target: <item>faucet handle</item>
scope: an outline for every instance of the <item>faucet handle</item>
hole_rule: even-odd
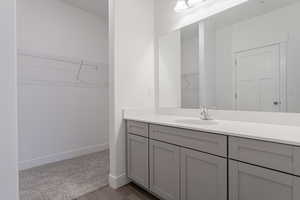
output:
[[[207,112],[208,111],[206,106],[201,105],[200,107],[201,113],[203,112]]]
[[[203,120],[210,120],[209,112],[206,106],[201,106],[201,112],[200,113],[202,121]]]

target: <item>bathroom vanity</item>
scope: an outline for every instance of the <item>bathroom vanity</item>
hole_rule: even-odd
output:
[[[159,198],[167,200],[281,200],[300,200],[300,141],[299,128],[295,127],[228,121],[204,121],[193,118],[182,119],[175,116],[145,115],[140,117],[126,117],[127,131],[127,175],[131,180]]]

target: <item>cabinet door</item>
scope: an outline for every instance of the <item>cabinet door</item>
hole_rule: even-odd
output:
[[[293,200],[300,200],[300,178],[290,175],[246,164],[235,161],[229,161],[229,178],[230,182],[229,191],[230,200]]]
[[[223,158],[187,149],[182,148],[181,151],[181,200],[227,200],[227,160]]]
[[[149,185],[148,178],[149,173],[148,168],[149,170],[148,161],[148,139],[146,138],[134,135],[128,134],[127,137],[127,173],[128,177],[138,184],[146,188],[148,188]]]
[[[180,198],[179,194],[180,190],[180,148],[176,146],[156,141],[150,140],[150,155],[149,153],[150,159],[150,191],[161,197],[166,200],[179,200]]]

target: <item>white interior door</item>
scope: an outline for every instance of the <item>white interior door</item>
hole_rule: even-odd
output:
[[[256,49],[242,52],[236,54],[236,82],[235,80],[236,88],[235,94],[236,110],[242,110],[257,111],[276,112],[281,111],[280,104],[281,106],[280,97],[280,56],[279,45],[270,46]]]

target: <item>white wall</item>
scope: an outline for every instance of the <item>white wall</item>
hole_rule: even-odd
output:
[[[216,94],[215,85],[215,81],[216,83],[215,76],[215,31],[213,27],[209,23],[203,22],[199,24],[199,44],[198,42],[199,48],[199,57],[200,63],[199,61],[200,77],[200,92],[199,90],[200,96],[200,105],[204,105],[208,107],[209,108],[214,108],[215,106],[215,92]]]
[[[108,25],[105,20],[98,16],[90,14],[78,8],[73,7],[58,0],[17,0],[17,13],[18,49],[37,51],[46,54],[62,56],[73,58],[83,58],[89,60],[101,61],[107,63],[108,61]]]
[[[202,105],[205,105],[210,108],[214,108],[216,104],[215,99],[216,90],[215,69],[215,40],[216,36],[214,26],[208,23],[204,22],[195,25],[197,29],[193,35],[189,37],[182,37],[182,71],[183,75],[182,80],[182,85],[185,86],[182,90],[182,102],[183,100],[182,108],[198,108]],[[161,64],[158,68],[161,69]],[[184,29],[181,31],[185,33]]]
[[[224,109],[224,110],[229,109],[229,110],[234,108],[232,93],[233,95],[233,60],[231,48],[232,42],[232,27],[227,27],[216,31],[216,87],[216,104],[217,108]]]
[[[204,38],[205,52],[204,50],[205,58],[205,73],[204,75],[206,79],[206,85],[205,83],[206,88],[205,93],[206,91],[206,98],[205,105],[209,108],[215,108],[216,104],[216,52],[216,32],[213,24],[207,23],[205,23],[205,34]]]
[[[99,82],[91,88],[75,82],[79,65],[55,62],[21,56],[19,56],[19,138],[19,164],[21,169],[68,158],[108,148],[108,66],[104,64],[108,62],[108,23],[101,18],[57,0],[17,0],[17,23],[18,49],[29,53],[56,56],[78,60],[86,60],[91,62],[102,63],[97,71],[93,72],[83,69],[82,74],[86,80],[94,79]]]
[[[0,3],[0,23],[1,27],[0,36],[0,58],[1,62],[0,73],[0,88],[1,92],[0,105],[0,118],[1,122],[0,129],[0,180],[0,191],[1,199],[14,200],[18,200],[18,183],[17,160],[17,93],[16,66],[15,57],[16,51],[15,42],[15,12],[16,6],[14,0],[2,0]]]
[[[181,32],[177,31],[160,38],[159,43],[159,102],[160,107],[177,107],[181,106],[181,38],[180,33]]]
[[[109,139],[110,143],[110,185],[115,188],[119,187],[127,182],[125,171],[125,124],[122,118],[122,109],[129,108],[141,108],[150,107],[154,108],[154,15],[153,17],[154,9],[153,0],[110,0],[110,64],[110,116],[110,135]]]
[[[200,98],[199,89],[199,58],[198,60],[199,54],[199,46],[198,31],[196,31],[196,33],[188,37],[183,37],[182,35],[181,46],[182,50],[181,55],[181,80],[182,78],[181,83],[182,103],[180,107],[187,108],[199,108],[199,96]],[[161,66],[158,67],[161,68]]]
[[[287,54],[287,112],[300,112],[300,105],[299,101],[300,97],[300,93],[299,89],[300,83],[299,79],[300,75],[299,65],[300,63],[300,59],[298,55],[300,50],[300,27],[295,25],[294,20],[300,18],[299,10],[300,8],[300,2],[287,7],[279,9],[261,16],[260,16],[229,26],[217,30],[216,44],[217,54],[217,93],[218,109],[227,109],[232,108],[233,81],[233,62],[232,60],[235,52],[268,45],[281,42],[287,42],[287,50],[283,49]]]

